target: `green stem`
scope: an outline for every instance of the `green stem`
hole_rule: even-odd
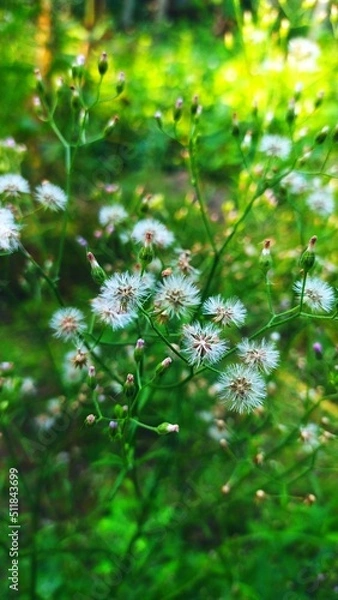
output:
[[[201,191],[199,182],[198,169],[196,161],[196,144],[195,129],[195,125],[194,125],[191,133],[188,146],[191,175],[191,182],[195,190],[196,196],[200,209],[203,223],[209,240],[212,248],[215,253],[216,251],[216,246],[213,235],[211,230],[209,221],[203,197]]]

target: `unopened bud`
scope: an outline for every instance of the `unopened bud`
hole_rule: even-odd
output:
[[[96,259],[92,252],[88,252],[87,254],[87,258],[90,264],[91,268],[91,275],[94,282],[100,285],[105,281],[106,277],[105,271],[103,269],[99,264]]]
[[[299,83],[296,84],[294,92],[294,97],[295,101],[298,101],[300,99],[303,89],[303,84],[299,82]]]
[[[228,484],[224,484],[221,489],[221,492],[225,495],[229,494],[231,490],[231,486]]]
[[[324,93],[325,92],[321,91],[317,94],[314,104],[314,107],[317,108],[322,104],[324,97]]]
[[[46,92],[41,73],[39,69],[35,69],[34,72],[36,80],[36,90],[39,96],[44,98],[46,96]]]
[[[120,72],[118,76],[118,78],[116,86],[116,91],[119,96],[123,91],[125,86],[125,76],[124,72]]]
[[[132,398],[134,397],[136,392],[136,388],[134,380],[134,376],[132,374],[128,374],[125,382],[123,388],[125,395],[128,398]]]
[[[239,122],[237,117],[237,113],[234,113],[232,119],[232,134],[234,137],[238,137],[240,132],[239,126]]]
[[[161,131],[163,128],[162,115],[161,111],[156,111],[156,114],[155,112],[154,117],[159,128]]]
[[[174,122],[178,122],[180,119],[182,115],[183,104],[183,100],[182,98],[178,98],[175,103],[173,115]]]
[[[161,276],[164,278],[171,276],[173,271],[171,267],[169,267],[165,269],[161,272]]]
[[[333,131],[332,138],[335,143],[337,143],[338,141],[338,125],[336,125]]]
[[[104,130],[104,136],[107,137],[111,134],[119,120],[119,118],[116,114],[112,119],[110,119],[106,126]]]
[[[84,70],[85,58],[83,55],[79,55],[76,60],[76,62],[72,65],[71,69],[72,73],[72,76],[75,82],[81,80]]]
[[[264,490],[259,489],[259,490],[256,491],[255,496],[258,501],[262,501],[266,499],[266,494]]]
[[[317,239],[317,236],[312,236],[306,249],[303,253],[300,260],[301,267],[302,267],[305,273],[308,273],[312,268],[315,262],[315,256],[314,247],[316,243]]]
[[[164,373],[170,366],[172,362],[172,360],[170,357],[166,357],[156,368],[155,373],[156,375],[160,375]]]
[[[292,99],[289,101],[288,108],[286,114],[286,122],[290,125],[295,121],[296,115],[295,105],[295,101],[296,100]]]
[[[311,493],[305,497],[303,502],[307,505],[311,505],[315,503],[317,499],[315,495]]]
[[[262,465],[264,461],[264,454],[261,452],[260,452],[256,454],[253,460],[254,460],[254,463],[259,466],[260,465]]]
[[[144,355],[144,351],[145,341],[141,338],[137,340],[134,350],[134,358],[135,362],[140,363]]]
[[[264,246],[260,256],[259,263],[259,265],[263,272],[266,274],[272,266],[272,261],[270,249],[271,243],[271,241],[272,240],[268,239],[264,241]]]
[[[98,69],[99,73],[101,76],[102,77],[104,76],[108,69],[108,65],[107,54],[106,52],[103,52],[100,57],[99,61],[98,62]]]
[[[47,117],[45,112],[44,111],[43,106],[39,97],[37,96],[36,95],[33,99],[33,106],[36,114],[39,119],[43,121],[46,121]]]
[[[71,106],[74,111],[79,111],[81,108],[81,101],[80,96],[78,90],[76,90],[73,86],[69,89],[71,89]]]
[[[88,383],[89,388],[93,390],[95,389],[97,384],[96,375],[96,371],[94,366],[90,366],[88,370],[87,385]]]
[[[316,357],[319,360],[323,358],[323,351],[322,344],[319,342],[315,342],[312,347]]]
[[[157,427],[157,430],[158,434],[162,435],[166,435],[166,434],[175,432],[178,433],[179,431],[179,425],[177,424],[172,424],[165,422],[164,422]]]
[[[319,144],[319,145],[323,143],[327,138],[329,132],[329,128],[328,126],[324,126],[321,130],[315,137],[315,143]]]
[[[145,243],[144,245],[141,249],[138,256],[140,262],[143,269],[152,262],[152,261],[154,257],[154,252],[152,244],[152,236],[153,235],[149,234],[149,238],[147,234],[146,235]]]
[[[85,424],[88,426],[91,426],[95,424],[96,419],[95,415],[91,414],[87,415],[87,416],[85,420]]]

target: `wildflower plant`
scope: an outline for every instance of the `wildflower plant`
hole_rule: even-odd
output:
[[[337,225],[337,132],[334,125],[317,127],[323,99],[320,93],[314,97],[312,86],[299,88],[293,78],[269,111],[259,107],[268,101],[259,89],[257,104],[239,105],[246,78],[230,94],[223,141],[215,153],[212,122],[218,109],[183,88],[172,102],[160,98],[148,125],[186,176],[184,192],[178,185],[169,201],[157,188],[158,178],[131,184],[122,172],[119,181],[91,181],[89,187],[77,185],[83,157],[98,145],[118,144],[123,136],[123,104],[118,101],[128,88],[128,73],[112,73],[110,54],[102,51],[94,68],[81,56],[54,85],[35,71],[35,115],[49,128],[63,154],[62,169],[37,182],[11,172],[0,175],[0,253],[9,266],[19,254],[20,286],[42,308],[39,320],[58,377],[60,399],[47,404],[31,426],[49,432],[66,406],[85,441],[95,435],[110,454],[117,473],[112,495],[129,479],[139,500],[143,498],[139,475],[147,461],[161,456],[160,444],[196,444],[198,430],[213,450],[226,453],[230,461],[216,479],[221,494],[230,495],[261,469],[276,496],[280,493],[277,473],[289,448],[313,461],[331,436],[320,435],[316,418],[325,418],[323,400],[329,414],[337,394],[336,352],[332,335],[337,323],[336,267],[332,233]],[[273,60],[280,70],[302,73],[307,83],[321,60],[318,44],[296,38],[288,43],[282,25],[278,30],[280,48]],[[279,21],[270,11],[271,22],[259,36],[250,17],[242,17],[241,35],[254,43],[259,75],[266,77],[273,71],[261,46]],[[14,397],[18,388],[23,397],[24,382],[11,375],[12,367],[3,362],[0,370],[1,384]],[[205,171],[224,175],[225,185],[218,196]],[[255,491],[247,484],[256,502],[265,502],[267,494],[258,484]],[[92,126],[108,111],[112,112],[96,132]],[[140,539],[145,515],[141,516],[135,539]],[[220,103],[225,99],[224,76],[220,84]],[[39,226],[46,245],[35,243]],[[285,489],[295,483],[285,472]],[[243,439],[251,458],[243,457]],[[325,373],[317,366],[325,358]]]

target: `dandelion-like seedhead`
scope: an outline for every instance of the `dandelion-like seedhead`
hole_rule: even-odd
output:
[[[229,326],[233,324],[239,328],[245,321],[247,311],[241,301],[235,298],[231,298],[225,301],[219,294],[217,296],[211,297],[206,300],[203,305],[203,313],[212,317],[214,322],[223,326]]]
[[[101,207],[98,217],[100,224],[105,227],[108,226],[114,226],[118,225],[125,220],[128,216],[127,212],[122,205],[118,204],[113,204],[115,205],[105,206]]]
[[[302,174],[292,171],[281,180],[281,186],[288,190],[291,194],[297,195],[302,194],[308,191],[309,187],[309,183]]]
[[[184,352],[190,364],[198,366],[202,363],[209,364],[214,364],[220,360],[224,355],[228,348],[228,343],[220,338],[220,330],[212,324],[208,324],[203,326],[198,323],[183,326],[183,342]]]
[[[145,219],[138,222],[134,227],[131,234],[131,237],[135,242],[143,244],[151,242],[152,244],[161,248],[165,248],[171,245],[174,241],[174,236],[162,223],[155,219]]]
[[[274,343],[266,342],[264,339],[259,342],[251,342],[247,339],[243,339],[237,346],[238,353],[244,363],[248,366],[263,371],[267,374],[277,367],[279,362],[279,353],[276,349]]]
[[[6,174],[1,176],[0,177],[0,194],[4,194],[6,198],[7,197],[17,198],[21,194],[29,194],[30,190],[28,182],[21,175],[15,174]]]
[[[329,186],[325,186],[315,185],[314,189],[308,196],[306,200],[306,204],[310,210],[324,217],[326,216],[330,216],[334,211],[335,206],[333,190]]]
[[[73,340],[77,340],[78,336],[86,327],[83,313],[79,309],[71,307],[61,308],[55,312],[50,322],[50,326],[54,331],[54,336],[63,339],[64,341]]]
[[[227,407],[231,410],[241,413],[250,412],[262,405],[263,400],[266,396],[266,386],[264,380],[257,370],[244,365],[237,364],[230,365],[220,377],[218,381],[219,385],[219,396]]]
[[[65,210],[67,202],[67,197],[64,191],[60,187],[50,183],[47,181],[43,181],[35,190],[36,194],[35,195],[36,200],[46,209],[49,209],[53,211]]]
[[[104,324],[111,326],[113,330],[123,329],[133,321],[134,321],[137,316],[135,309],[124,309],[120,304],[113,300],[110,300],[102,296],[99,296],[91,302],[93,311]]]
[[[105,300],[115,307],[119,306],[122,312],[127,312],[143,302],[148,296],[150,292],[148,279],[137,274],[130,274],[127,272],[115,274],[107,279],[104,284],[101,291],[100,296]]]
[[[298,70],[310,72],[315,70],[317,66],[317,61],[320,55],[320,50],[318,45],[314,42],[308,39],[300,37],[297,37],[290,40],[288,46],[288,61],[290,65]]]
[[[300,437],[304,445],[303,447],[305,451],[309,452],[313,452],[315,450],[319,447],[321,443],[320,438],[320,430],[319,426],[315,423],[308,423],[308,424],[300,428]]]
[[[330,312],[333,307],[335,300],[335,295],[332,287],[318,278],[312,277],[308,277],[306,281],[303,298],[303,302],[313,311],[319,311]],[[294,284],[294,290],[299,297],[301,296],[303,284],[301,280]]]
[[[0,251],[11,253],[17,250],[19,246],[19,234],[20,226],[15,223],[13,214],[9,209],[5,208],[0,208]]]
[[[177,274],[179,275],[171,275],[160,284],[158,286],[154,301],[154,305],[157,312],[163,312],[171,318],[174,317],[181,318],[187,316],[195,306],[199,305],[200,299],[199,291],[192,281],[183,275]]]
[[[279,135],[273,134],[265,134],[261,140],[259,148],[261,152],[265,153],[268,156],[285,160],[287,159],[291,151],[291,143],[289,139],[285,137]]]

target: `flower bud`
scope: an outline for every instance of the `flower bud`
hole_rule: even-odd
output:
[[[332,138],[335,143],[337,143],[338,141],[338,125],[336,125],[333,131]]]
[[[316,358],[319,360],[323,358],[323,351],[322,344],[319,342],[315,342],[312,347]]]
[[[320,107],[323,101],[324,97],[324,93],[323,91],[319,91],[317,95],[314,104],[314,108],[316,108]]]
[[[161,111],[158,110],[154,115],[154,117],[159,128],[162,131],[163,128],[162,115]]]
[[[317,499],[315,495],[311,493],[304,498],[304,504],[309,505],[309,506],[315,503]]]
[[[177,424],[172,424],[165,422],[161,424],[156,428],[159,435],[165,435],[169,433],[175,432],[178,433],[179,431],[179,425]]]
[[[107,137],[109,136],[114,129],[119,120],[119,118],[116,114],[112,119],[110,119],[104,130],[104,136]]]
[[[75,111],[79,111],[81,108],[81,101],[80,96],[78,90],[76,90],[73,86],[69,89],[71,89],[71,108]]]
[[[111,420],[109,423],[108,427],[110,436],[112,438],[116,438],[116,437],[118,433],[118,422],[114,420]]]
[[[181,97],[176,100],[174,108],[173,115],[174,122],[178,122],[182,116],[183,100]]]
[[[199,100],[197,95],[194,95],[193,99],[192,100],[191,109],[190,107],[191,114],[194,118],[198,112],[199,108],[199,104],[198,100]]]
[[[85,420],[85,424],[88,426],[91,426],[95,424],[96,419],[95,415],[91,414],[87,415],[87,416]]]
[[[134,376],[132,374],[128,374],[125,382],[123,388],[126,397],[130,399],[131,399],[135,396],[136,392],[136,388],[134,380]]]
[[[98,69],[99,73],[101,76],[102,77],[104,76],[108,69],[107,53],[105,52],[103,52],[100,57],[99,61],[98,62]]]
[[[266,499],[266,494],[264,490],[260,489],[256,491],[255,496],[258,501],[262,501]]]
[[[36,80],[36,90],[39,97],[45,98],[46,96],[46,90],[43,81],[41,73],[39,69],[35,69],[34,72]]]
[[[272,266],[272,260],[270,250],[271,241],[272,240],[269,239],[265,240],[264,245],[259,261],[259,265],[261,269],[266,275]]]
[[[119,96],[123,91],[125,86],[125,76],[124,72],[120,72],[118,76],[118,78],[116,86],[116,91]]]
[[[144,350],[145,342],[141,337],[139,340],[138,338],[136,345],[134,349],[134,359],[136,363],[142,362],[141,361],[144,355]]]
[[[154,252],[152,242],[152,234],[150,233],[146,233],[144,246],[141,249],[138,256],[140,262],[143,270],[148,264],[150,264],[151,263],[154,257]]]
[[[91,269],[91,275],[94,282],[100,285],[105,281],[106,277],[105,271],[102,268],[97,261],[93,253],[89,252],[87,254],[87,258],[90,263]]]
[[[232,134],[234,137],[238,137],[240,133],[239,126],[239,122],[237,117],[237,113],[234,113],[232,119]]]
[[[300,260],[301,267],[302,267],[305,273],[308,273],[312,268],[314,264],[315,260],[315,256],[314,247],[315,245],[317,240],[317,236],[312,236],[306,249],[303,253]]]
[[[96,388],[97,382],[96,375],[96,371],[94,366],[90,366],[88,370],[87,384],[89,388],[93,390]]]
[[[290,126],[295,120],[296,116],[295,103],[295,99],[291,99],[289,102],[288,107],[286,114],[286,121]]]
[[[79,82],[83,76],[84,70],[85,59],[84,55],[79,55],[76,60],[76,62],[72,65],[71,69],[72,73],[72,76],[75,82]]]
[[[303,89],[303,84],[300,82],[298,82],[295,87],[294,94],[294,100],[297,101],[300,99]]]
[[[162,375],[170,366],[172,362],[172,360],[170,357],[166,357],[159,365],[157,365],[155,372],[156,375]]]
[[[324,126],[321,130],[315,137],[315,143],[320,145],[321,144],[326,140],[329,132],[329,128],[328,126]]]

